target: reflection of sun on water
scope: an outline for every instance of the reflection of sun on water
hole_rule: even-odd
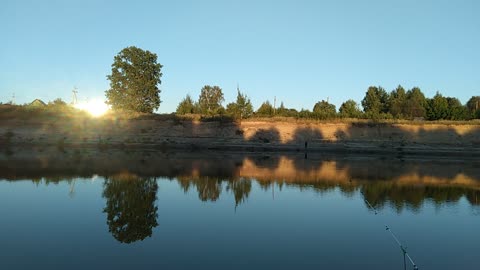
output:
[[[95,117],[98,117],[104,114],[109,110],[109,106],[103,101],[98,99],[94,99],[89,101],[80,103],[74,106],[77,108],[86,111]]]

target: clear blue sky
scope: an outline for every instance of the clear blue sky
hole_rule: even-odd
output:
[[[164,65],[161,89],[162,104],[158,112],[172,112],[183,97],[189,92],[196,100],[203,85],[218,85],[223,89],[227,103],[236,99],[236,83],[251,98],[255,108],[268,99],[273,102],[274,95],[288,107],[312,109],[315,102],[327,98],[338,107],[344,101],[351,98],[360,103],[369,85],[380,85],[390,91],[400,84],[407,88],[418,86],[429,98],[439,91],[444,95],[458,97],[464,103],[473,95],[480,95],[480,1],[473,0],[445,1],[402,0],[398,1],[208,1],[36,1],[2,0],[0,6],[0,101],[7,102],[15,92],[17,103],[26,103],[38,97],[46,101],[59,97],[70,102],[73,85],[79,89],[79,99],[102,97],[109,86],[106,76],[110,73],[113,58],[122,48],[133,45],[157,53],[160,64]]]

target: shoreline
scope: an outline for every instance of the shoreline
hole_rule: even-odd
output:
[[[443,156],[465,156],[480,157],[480,125],[415,124],[353,123],[300,123],[283,121],[279,122],[264,121],[260,120],[235,122],[202,122],[178,119],[165,121],[132,119],[126,120],[96,119],[77,121],[73,118],[59,121],[26,121],[13,120],[0,123],[0,148],[7,149],[13,147],[56,147],[60,149],[96,148],[101,149],[151,149],[163,151],[175,150],[188,151],[217,151],[289,153],[293,152],[310,153],[350,154],[374,154],[402,156],[406,155]]]

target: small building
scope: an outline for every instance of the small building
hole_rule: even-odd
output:
[[[46,103],[39,99],[36,99],[34,100],[27,106],[32,107],[46,107],[47,105]]]

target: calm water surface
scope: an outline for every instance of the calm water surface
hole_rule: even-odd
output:
[[[401,250],[384,226],[389,226],[403,244],[420,269],[478,269],[480,245],[480,175],[478,161],[450,160],[363,158],[284,156],[272,154],[251,155],[190,153],[182,154],[147,152],[122,153],[110,152],[77,152],[55,153],[41,152],[2,155],[0,161],[0,269],[230,269],[403,269],[403,256]],[[368,207],[367,200],[376,208],[378,213]]]

